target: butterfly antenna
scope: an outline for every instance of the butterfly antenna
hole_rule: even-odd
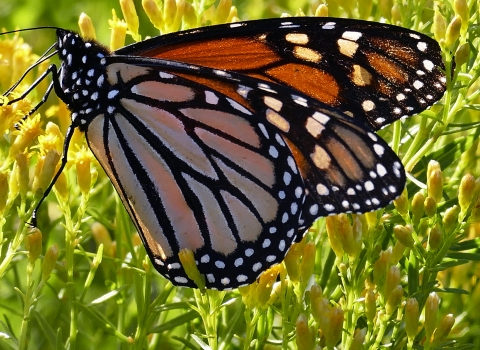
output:
[[[21,29],[17,29],[9,31],[2,32],[1,31],[0,36],[10,34],[18,33],[22,32],[38,30],[47,29],[61,30],[63,28],[52,26],[42,26],[38,27],[26,28]]]
[[[31,71],[36,67],[50,58],[57,54],[57,53],[56,49],[54,52],[49,53],[55,46],[57,44],[52,44],[46,51],[45,53],[41,55],[39,59],[25,71],[22,75],[3,95],[4,97],[8,96],[11,92],[17,88],[19,84],[20,84],[30,71]],[[16,102],[16,100],[14,100],[10,102]]]

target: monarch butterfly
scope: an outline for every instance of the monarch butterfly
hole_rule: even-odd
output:
[[[433,39],[410,30],[384,24],[356,20],[302,17],[298,18],[260,20],[207,27],[157,37],[110,52],[94,40],[84,40],[77,33],[57,28],[55,49],[61,61],[61,67],[51,66],[21,99],[49,74],[53,80],[46,94],[53,90],[69,106],[72,121],[65,138],[65,151],[76,128],[84,132],[89,146],[114,185],[141,236],[151,261],[158,271],[176,285],[195,287],[195,283],[188,278],[178,258],[179,250],[187,248],[193,251],[199,271],[206,276],[206,287],[225,290],[252,283],[267,268],[282,261],[291,244],[301,240],[306,229],[319,217],[346,212],[363,213],[386,206],[401,193],[405,183],[405,172],[398,157],[374,131],[404,116],[415,114],[431,105],[443,95],[446,83],[439,46]],[[50,191],[67,160],[64,152],[61,168],[46,193]]]

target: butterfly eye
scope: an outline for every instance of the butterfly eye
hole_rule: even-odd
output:
[[[46,95],[53,89],[72,111],[72,124],[66,133],[64,150],[68,150],[75,128],[83,132],[90,148],[110,179],[138,230],[152,263],[161,274],[177,285],[195,287],[179,260],[180,251],[193,252],[196,267],[204,277],[207,288],[226,290],[252,283],[266,269],[282,261],[292,244],[299,241],[317,218],[342,213],[364,213],[385,207],[403,191],[406,175],[399,158],[374,131],[402,117],[418,113],[440,98],[446,87],[439,45],[430,38],[403,28],[369,22],[328,18],[291,18],[255,21],[216,26],[162,36],[129,46],[112,53],[94,41],[85,41],[73,32],[58,28],[56,50],[62,66],[49,68],[27,93],[48,75],[54,80]],[[68,161],[65,153],[61,166],[45,196],[50,190]]]

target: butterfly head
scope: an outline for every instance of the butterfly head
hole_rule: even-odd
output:
[[[72,113],[72,120],[75,120],[78,115],[87,115],[96,110],[102,108],[99,104],[100,96],[106,88],[106,61],[105,57],[110,55],[109,50],[104,47],[95,41],[87,40],[80,37],[80,35],[74,32],[62,29],[57,29],[57,50],[59,58],[62,62],[60,72],[60,77],[59,81],[61,89],[62,99],[68,106]],[[81,117],[81,124],[84,124],[89,119]]]

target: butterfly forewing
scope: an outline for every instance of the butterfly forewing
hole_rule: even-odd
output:
[[[166,35],[126,47],[118,51],[119,54],[164,58],[220,69],[234,70],[245,74],[291,87],[329,105],[334,106],[372,127],[376,130],[402,117],[416,114],[431,105],[440,98],[445,90],[445,78],[440,49],[437,42],[422,34],[407,29],[379,23],[345,19],[303,17],[291,19],[272,19],[215,26]]]

